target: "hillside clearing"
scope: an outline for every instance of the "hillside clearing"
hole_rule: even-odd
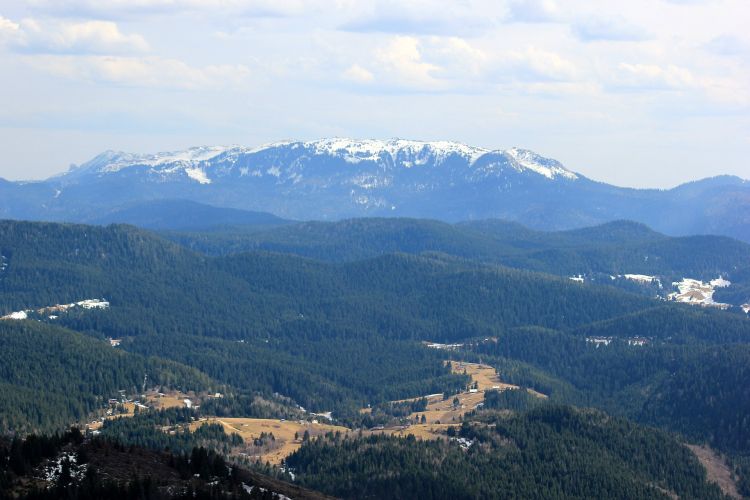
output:
[[[707,446],[703,446],[688,444],[687,447],[694,453],[706,470],[708,481],[717,484],[725,495],[735,499],[743,498],[740,494],[732,472],[725,460],[713,450]]]
[[[273,419],[238,418],[210,418],[190,424],[191,431],[209,423],[217,423],[223,426],[226,433],[238,433],[245,442],[245,450],[240,452],[252,460],[259,460],[264,463],[269,462],[274,465],[280,465],[283,459],[301,447],[304,434],[306,430],[311,438],[329,432],[337,432],[348,433],[350,429],[340,426],[300,421],[285,421]],[[273,434],[274,441],[258,446],[253,445],[255,440],[260,438],[262,433]]]

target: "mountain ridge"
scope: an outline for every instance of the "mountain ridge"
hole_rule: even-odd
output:
[[[256,147],[232,146],[202,146],[181,151],[141,154],[108,151],[63,174],[42,181],[0,183],[0,218],[86,222],[122,206],[159,200],[180,199],[233,209],[268,212],[285,219],[308,220],[337,220],[356,217],[406,217],[429,218],[450,222],[499,218],[518,222],[537,230],[567,230],[623,219],[638,221],[668,235],[719,234],[750,241],[750,183],[734,176],[719,176],[689,183],[668,190],[624,188],[592,180],[554,160],[524,149],[491,150],[448,141],[362,140],[334,138],[311,141],[284,141]]]

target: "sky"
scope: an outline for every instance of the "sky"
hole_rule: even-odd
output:
[[[47,178],[108,149],[143,153],[176,150],[199,145],[257,145],[287,139],[309,140],[331,137],[451,140],[492,149],[522,147],[561,161],[566,167],[596,180],[624,186],[665,188],[712,175],[733,174],[750,180],[750,4],[745,0],[380,0],[2,0],[0,8],[0,177],[12,180]]]

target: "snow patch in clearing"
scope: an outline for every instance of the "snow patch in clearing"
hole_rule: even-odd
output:
[[[656,284],[660,288],[662,288],[661,280],[657,277],[648,275],[636,274],[625,274],[621,276],[628,280],[643,284]]]
[[[731,282],[727,280],[720,276],[719,278],[710,281],[710,284],[715,288],[722,288],[727,287],[731,285]]]
[[[49,319],[57,319],[58,315],[49,315],[49,313],[60,312],[65,312],[73,308],[78,307],[89,310],[94,309],[100,309],[105,310],[109,308],[111,304],[107,301],[102,299],[89,299],[68,304],[59,304],[52,306],[45,307],[35,310],[29,309],[10,313],[10,314],[0,317],[0,320],[23,320],[28,319],[29,314],[34,312],[40,315],[48,315]]]
[[[78,464],[77,454],[70,452],[63,452],[60,456],[50,462],[44,469],[43,476],[46,481],[52,483],[57,482],[62,472],[64,462],[68,463],[71,479],[75,482],[80,481],[84,476],[87,468],[87,464]]]
[[[467,451],[473,445],[475,441],[467,438],[461,437],[457,438],[453,437],[455,438],[451,438],[451,441],[457,442],[461,448],[465,451]]]
[[[24,320],[28,318],[28,313],[25,311],[20,311],[16,312],[13,312],[8,315],[4,316],[0,319],[9,320]]]
[[[292,500],[292,499],[284,495],[274,492],[270,492],[274,499],[283,500]],[[251,494],[256,487],[257,486],[250,486],[243,482],[242,487],[246,493]],[[268,492],[268,489],[258,486],[259,491],[262,493]]]
[[[710,281],[708,284],[696,279],[686,278],[679,282],[673,282],[673,286],[679,290],[669,295],[668,298],[673,301],[706,307],[716,307],[724,310],[730,308],[731,304],[719,303],[715,302],[713,298],[716,288],[726,287],[732,284],[721,276],[718,278]]]

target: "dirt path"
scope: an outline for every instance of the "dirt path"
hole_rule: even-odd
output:
[[[707,471],[708,480],[717,484],[724,494],[736,499],[741,499],[742,497],[739,492],[731,470],[724,459],[710,448],[705,446],[691,445],[687,445],[689,449],[693,452]]]

